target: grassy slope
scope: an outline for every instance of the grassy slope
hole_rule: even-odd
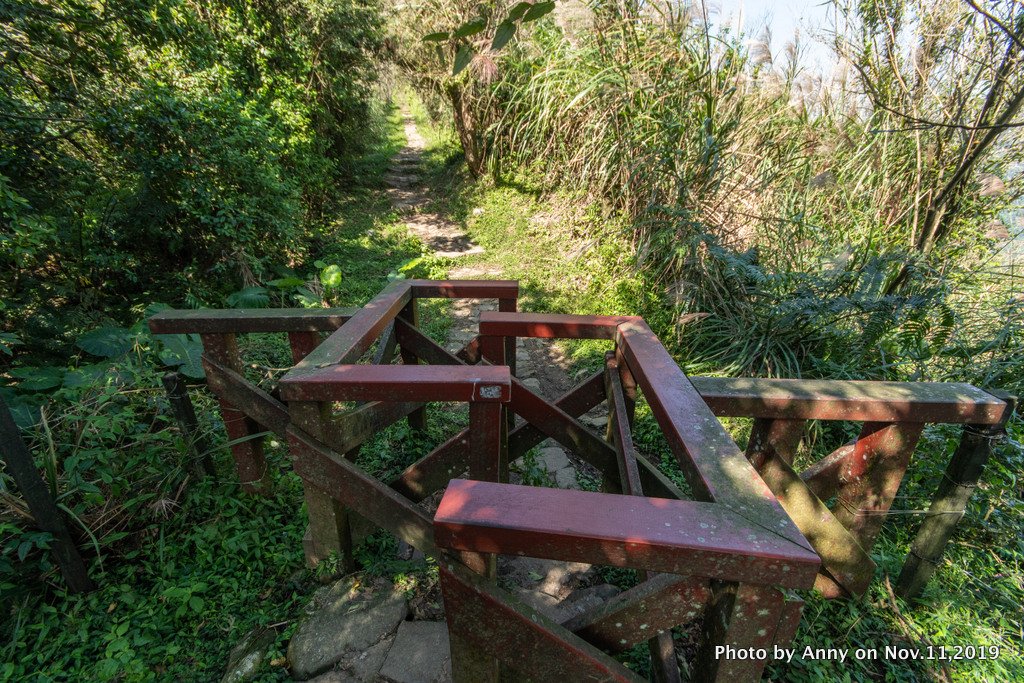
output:
[[[969,681],[1024,679],[1021,605],[1024,600],[1024,544],[1024,518],[1014,470],[1024,464],[1023,428],[1019,420],[1011,426],[1011,442],[999,445],[993,462],[919,607],[913,608],[890,596],[887,577],[896,578],[913,536],[915,514],[894,515],[872,552],[881,572],[866,596],[855,600],[825,601],[808,594],[802,626],[792,646],[799,649],[793,663],[770,665],[767,675],[782,680],[907,680],[949,679]],[[418,125],[432,145],[426,156],[429,182],[438,189],[434,208],[463,223],[471,237],[488,250],[474,260],[500,264],[506,277],[520,279],[525,293],[521,306],[526,310],[596,314],[642,314],[656,331],[673,329],[659,304],[661,294],[646,284],[631,260],[629,244],[621,226],[600,219],[596,211],[578,208],[585,203],[563,195],[545,196],[525,178],[473,181],[466,176],[455,138],[431,127],[422,108],[414,108]],[[924,510],[959,437],[957,428],[930,427],[918,448],[913,466],[893,510]],[[908,645],[999,647],[999,657],[945,662],[887,662],[884,647]],[[659,453],[670,474],[679,475],[653,425],[641,412],[636,441],[646,450]],[[598,363],[602,350],[596,345],[581,343],[568,347],[575,361],[584,367]],[[850,649],[847,662],[799,657],[805,647]],[[845,441],[843,431],[832,429],[808,457],[819,457]],[[735,420],[726,424],[742,447],[749,432],[749,421]],[[850,661],[857,647],[878,649],[878,660]]]

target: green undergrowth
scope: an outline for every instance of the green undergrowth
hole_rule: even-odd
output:
[[[880,569],[867,595],[857,599],[827,601],[811,590],[801,593],[807,603],[802,624],[792,645],[797,651],[792,663],[771,663],[766,674],[774,680],[815,681],[1017,680],[1024,678],[1021,603],[1024,598],[1024,524],[1018,472],[1024,460],[1023,427],[1019,418],[1010,424],[1010,438],[1000,444],[940,565],[918,604],[910,605],[892,595],[889,586],[898,574],[920,520],[959,438],[959,426],[928,426],[872,556]],[[499,265],[504,277],[520,280],[522,310],[561,313],[643,315],[673,353],[681,353],[673,320],[668,319],[665,293],[637,267],[626,226],[584,197],[545,188],[526,171],[512,177],[471,179],[466,171],[455,137],[433,127],[423,108],[412,106],[419,129],[432,145],[424,156],[427,180],[435,188],[433,208],[465,226],[470,236],[487,252],[458,262]],[[646,404],[639,401],[634,437],[639,449],[653,459],[675,483],[688,492],[683,475]],[[999,657],[952,660],[886,661],[885,646],[924,648],[930,646],[998,647]],[[810,423],[799,459],[806,465],[856,436],[859,425],[840,423]],[[577,376],[600,365],[607,343],[583,341],[565,344]],[[749,437],[751,420],[726,418],[722,421],[742,448]],[[846,662],[800,656],[806,647],[848,650]],[[639,672],[647,670],[643,646],[627,652],[621,659]],[[627,588],[635,579],[630,572],[605,568],[603,579]],[[877,650],[879,659],[853,659],[857,647]],[[833,369],[844,378],[858,378],[858,368],[838,365]],[[685,371],[709,372],[707,364],[690,368],[685,357],[676,356]]]
[[[190,455],[173,424],[159,379],[163,373],[161,347],[140,323],[130,331],[123,351],[105,349],[102,362],[82,351],[52,373],[2,387],[5,399],[24,407],[25,435],[48,484],[68,511],[98,590],[82,596],[68,595],[47,551],[50,538],[25,523],[24,506],[6,473],[0,478],[0,681],[210,681],[222,677],[231,648],[253,627],[270,627],[278,636],[261,680],[285,680],[284,650],[310,592],[332,577],[337,564],[327,563],[315,573],[305,568],[301,543],[306,524],[300,479],[292,473],[283,444],[269,437],[266,450],[272,485],[268,496],[251,496],[240,491],[215,402],[200,380],[190,379],[190,390],[218,475],[198,482],[191,474]],[[280,267],[316,283],[314,260],[340,265],[342,277],[337,287],[316,293],[333,306],[361,306],[397,277],[443,277],[440,263],[424,256],[422,244],[411,238],[387,198],[383,177],[391,158],[404,142],[397,112],[392,108],[378,127],[386,133],[352,161],[323,218],[305,226],[310,263],[282,263]],[[404,422],[378,435],[363,448],[360,463],[379,474],[395,473],[412,461],[423,444],[438,441],[459,415],[430,410],[428,435],[406,438]],[[431,566],[395,561],[394,540],[375,533],[358,549],[357,558],[369,574],[390,576],[411,590],[420,582],[430,584]],[[247,376],[270,386],[291,362],[285,335],[251,334],[238,337]],[[450,321],[446,301],[427,301],[421,307],[422,323],[429,336],[442,341]],[[276,292],[265,305],[296,305]]]

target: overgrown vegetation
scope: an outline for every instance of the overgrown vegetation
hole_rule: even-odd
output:
[[[256,625],[278,632],[266,681],[286,678],[280,659],[302,605],[319,578],[302,567],[303,497],[280,444],[271,445],[272,496],[240,495],[211,397],[194,390],[219,475],[198,483],[189,476],[191,456],[168,416],[158,378],[169,367],[201,381],[196,338],[149,336],[143,321],[160,306],[358,306],[402,274],[442,277],[446,264],[422,255],[380,190],[388,160],[402,142],[385,75],[394,64],[420,96],[410,104],[429,142],[424,171],[438,212],[462,222],[487,252],[464,262],[488,262],[522,283],[525,310],[644,315],[690,374],[966,381],[1017,392],[1024,386],[1024,294],[1006,236],[1020,228],[1021,99],[1024,92],[1024,10],[1019,0],[979,3],[944,0],[875,0],[844,6],[834,45],[841,70],[830,80],[800,66],[797,46],[778,47],[769,36],[709,35],[701,14],[687,3],[420,2],[385,16],[376,0],[288,0],[280,2],[119,0],[0,3],[0,385],[102,588],[88,596],[68,596],[18,493],[0,471],[0,679],[205,680],[220,677],[229,647]],[[913,609],[892,597],[884,577],[898,570],[916,525],[889,523],[873,553],[883,573],[863,600],[828,602],[810,596],[796,646],[998,645],[998,660],[905,663],[801,661],[770,668],[772,678],[791,680],[1010,680],[1024,677],[1021,468],[1024,436],[1018,419],[998,451],[922,604]],[[380,476],[397,472],[465,420],[459,412],[432,409],[426,436],[396,424],[363,449],[357,464]],[[909,521],[924,507],[957,440],[956,429],[928,429],[897,505]],[[433,567],[395,560],[394,539],[377,533],[358,552],[362,567],[412,588],[435,581]],[[290,362],[286,343],[272,334],[243,337],[250,378],[267,382]],[[648,411],[640,404],[636,443],[683,482]],[[813,425],[800,457],[812,459],[849,438],[843,427]],[[580,373],[599,364],[604,348],[595,341],[568,347]],[[443,339],[448,310],[440,303],[424,310],[429,333]],[[519,474],[532,483],[550,483],[530,456]],[[727,425],[742,446],[750,425],[738,419]],[[640,671],[647,665],[640,649],[625,658]]]
[[[849,28],[835,37],[843,77],[833,82],[800,68],[795,45],[777,51],[769,36],[706,35],[701,17],[672,4],[598,3],[593,13],[567,2],[497,50],[489,49],[511,4],[418,4],[397,28],[411,35],[449,32],[442,50],[409,39],[401,57],[426,105],[418,113],[421,124],[433,122],[432,179],[442,188],[434,208],[458,217],[488,253],[474,259],[500,264],[505,276],[521,279],[526,310],[643,314],[691,374],[963,381],[1021,392],[1022,278],[1009,234],[1020,230],[1019,103],[1024,11],[1019,3],[875,2],[845,8]],[[811,596],[795,646],[854,648],[903,644],[998,645],[999,659],[948,662],[852,663],[804,660],[770,667],[771,677],[784,680],[994,680],[1024,676],[1018,601],[1022,584],[1021,499],[1014,469],[1022,459],[1020,420],[1014,422],[921,604],[912,607],[893,597],[885,578],[898,572],[916,527],[917,511],[925,509],[958,438],[954,428],[927,429],[886,531],[872,553],[883,572],[863,600],[828,602]],[[813,425],[800,457],[813,460],[854,436],[846,425]],[[635,438],[672,476],[679,474],[650,416],[641,406]],[[569,349],[583,367],[599,363],[603,348],[578,342]],[[743,446],[750,423],[737,420],[727,425]],[[480,33],[457,39],[455,28],[483,20]],[[457,112],[443,95],[455,86],[465,95]],[[465,152],[466,131],[473,132],[481,159]],[[467,66],[453,61],[463,47],[476,54]],[[642,669],[642,652],[625,660]]]

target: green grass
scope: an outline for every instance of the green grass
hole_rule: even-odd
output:
[[[959,681],[1018,680],[1024,678],[1021,605],[1024,601],[1024,517],[1016,473],[1024,463],[1023,426],[1019,419],[1011,425],[1011,440],[1000,445],[941,564],[918,605],[908,605],[890,596],[886,582],[899,574],[920,515],[892,515],[872,553],[880,571],[867,594],[858,599],[827,601],[808,591],[802,625],[792,646],[799,650],[792,664],[771,663],[766,674],[775,680],[816,681],[908,681],[950,678]],[[505,277],[521,281],[523,310],[567,313],[643,314],[673,349],[674,325],[667,317],[662,295],[637,266],[623,223],[600,219],[600,213],[582,198],[557,191],[543,195],[531,177],[473,181],[464,172],[453,137],[437,131],[421,109],[416,110],[418,128],[434,144],[426,156],[427,174],[438,198],[432,208],[459,222],[486,253],[461,262],[499,264]],[[924,510],[958,439],[959,428],[936,426],[927,429],[893,509]],[[951,661],[886,662],[884,646],[926,645],[999,647],[999,658]],[[659,460],[666,473],[686,490],[682,474],[644,403],[640,402],[635,438],[639,447]],[[855,424],[811,425],[813,451],[803,456],[811,461],[841,444]],[[593,341],[566,344],[576,367],[589,368],[599,362],[605,347]],[[851,658],[844,662],[800,658],[806,646],[849,648]],[[742,447],[750,431],[750,420],[723,421]],[[851,661],[857,647],[878,649],[880,659]],[[642,651],[628,652],[624,660],[639,670]],[[611,570],[605,578],[615,584],[629,579]]]

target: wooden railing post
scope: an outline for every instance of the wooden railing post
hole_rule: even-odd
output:
[[[303,485],[309,523],[308,531],[303,541],[307,564],[313,567],[333,553],[340,558],[344,572],[355,571],[350,514],[346,507],[329,493],[308,481],[304,481]],[[330,403],[291,401],[289,405],[289,412],[293,423],[321,442],[325,442],[326,423],[330,418]]]
[[[4,400],[0,396],[0,454],[6,470],[10,473],[28,506],[34,521],[40,529],[52,535],[51,551],[71,592],[79,593],[93,590],[96,586],[89,577],[84,563],[66,528],[63,518],[35,465],[34,461]]]
[[[171,372],[165,374],[162,379],[172,410],[184,440],[192,457],[192,467],[195,475],[199,478],[215,474],[214,466],[209,455],[209,444],[205,438],[200,432],[193,404],[190,399],[180,373]]]
[[[999,423],[988,425],[968,424],[964,426],[960,442],[944,473],[927,514],[922,522],[896,583],[895,593],[905,599],[910,600],[918,597],[940,562],[944,550],[965,512],[966,507],[991,454],[993,442],[1004,434],[1006,424],[1013,413],[1017,400],[1015,396],[995,394],[1006,401],[1007,406]]]
[[[407,322],[413,327],[419,327],[418,299],[414,295],[396,316]],[[426,407],[422,407],[410,413],[407,418],[410,427],[419,431],[426,431]],[[408,365],[417,365],[419,360],[415,353],[407,347],[399,344],[402,363]]]
[[[222,417],[229,441],[243,440],[231,446],[238,476],[245,491],[252,493],[266,493],[269,488],[269,476],[263,450],[262,439],[254,436],[265,430],[257,423],[225,399],[219,399]],[[205,356],[241,375],[243,371],[235,334],[201,334]]]

